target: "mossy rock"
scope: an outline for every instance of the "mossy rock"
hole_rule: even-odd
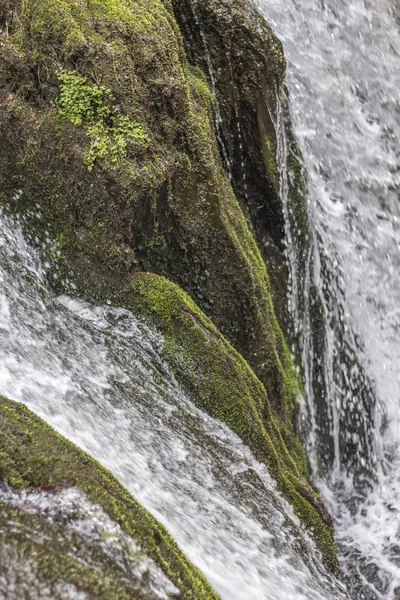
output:
[[[245,360],[220,333],[213,323],[180,288],[162,277],[146,273],[139,273],[134,275],[118,298],[119,303],[150,319],[164,337],[163,355],[180,384],[187,390],[197,406],[213,417],[223,422],[247,444],[258,460],[265,463],[277,482],[279,488],[288,501],[293,505],[295,512],[306,528],[310,531],[322,553],[325,564],[333,570],[337,568],[337,560],[333,537],[332,521],[321,500],[306,482],[307,464],[303,448],[298,440],[273,413],[265,388]]]
[[[179,343],[173,335],[168,336],[169,360],[178,370],[180,347],[188,344],[180,380],[193,392],[194,400],[234,429],[260,459],[265,460],[299,516],[314,533],[328,564],[335,562],[331,533],[307,497],[301,478],[306,474],[306,457],[294,433],[296,398],[301,388],[274,311],[266,266],[252,231],[223,168],[216,139],[213,98],[202,70],[188,64],[181,35],[170,3],[157,0],[24,0],[0,0],[1,13],[0,64],[0,207],[18,217],[29,238],[41,247],[45,258],[52,266],[48,274],[55,290],[75,293],[97,302],[107,302],[141,310],[133,292],[142,293],[138,287],[126,294],[133,282],[142,281],[136,274],[150,271],[167,278],[178,312],[189,294],[215,325],[208,321],[220,345],[222,331],[234,359],[207,353],[210,344],[201,344],[202,351],[196,358],[191,336]],[[260,57],[269,52],[272,68],[267,77],[281,81],[285,65],[277,39],[270,36],[260,47]],[[194,379],[216,359],[220,371],[203,371],[203,386],[194,386]],[[223,3],[224,14],[229,16],[241,3]],[[232,370],[239,389],[236,393],[225,379]],[[192,320],[196,340],[204,331]],[[197,313],[201,323],[206,317],[196,307]],[[240,403],[242,392],[248,400]]]
[[[73,487],[82,489],[91,503],[98,505],[134,539],[145,554],[152,558],[181,592],[181,598],[196,600],[203,599],[217,600],[218,596],[198,570],[188,561],[169,534],[119,483],[108,471],[73,444],[67,441],[23,405],[0,396],[0,481],[5,481],[16,490],[50,488],[60,489]],[[103,565],[104,570],[101,574],[80,569],[78,562],[64,556],[65,577],[76,583],[80,589],[96,593],[101,583],[106,584],[108,575],[111,579],[108,586],[109,598],[142,598],[142,595],[132,595],[135,585],[128,581],[108,563]],[[64,548],[62,543],[55,543],[45,552],[41,551],[44,571],[42,577],[54,583],[56,579],[53,569],[62,567],[50,557],[52,548],[60,558],[66,553],[69,543],[74,544],[72,539]],[[42,523],[38,517],[31,517],[32,534],[48,533],[51,538],[51,525]],[[30,541],[21,534],[22,549],[17,543],[14,551],[21,553],[24,546],[28,556],[39,549],[34,539]],[[24,516],[16,509],[8,508],[9,516],[19,522],[29,520],[29,516]],[[107,597],[103,592],[95,598]],[[116,593],[114,597],[114,583]]]
[[[340,455],[348,475],[363,480],[366,471],[357,463],[357,453],[354,447],[354,432],[360,433],[359,421],[360,413],[368,415],[367,423],[371,420],[375,402],[373,388],[360,364],[354,365],[354,345],[345,331],[341,308],[336,297],[332,298],[325,292],[324,300],[313,281],[313,264],[318,253],[324,282],[330,282],[335,269],[326,268],[326,259],[320,249],[315,250],[316,240],[309,223],[307,178],[300,149],[292,132],[289,92],[284,82],[285,62],[280,43],[252,0],[172,0],[174,12],[180,27],[189,61],[204,70],[216,96],[218,113],[216,119],[221,156],[226,170],[230,173],[232,185],[268,270],[275,313],[298,365],[302,370],[303,322],[309,321],[309,338],[314,349],[311,370],[313,374],[310,384],[316,409],[317,453],[326,474],[333,467],[335,444],[330,429],[329,382],[324,368],[327,345],[323,304],[334,305],[330,311],[330,325],[338,339],[343,340],[338,348],[334,370],[338,389],[347,390],[352,387],[351,395],[360,399],[361,411],[346,411],[346,426],[340,427]],[[289,273],[285,251],[290,236],[290,269],[295,269],[294,285],[288,291]],[[368,431],[362,430],[360,435],[364,457],[370,457]],[[285,177],[285,207],[282,202],[280,174],[283,169]],[[296,314],[294,320],[288,300],[294,293],[296,297]],[[262,378],[255,361],[241,348],[243,353]],[[279,166],[276,154],[279,144],[281,153]],[[289,236],[285,234],[285,227],[291,231]]]
[[[0,594],[9,600],[18,600],[22,598],[36,598],[56,600],[66,598],[65,594],[69,592],[69,597],[83,597],[98,600],[107,600],[111,597],[116,600],[157,600],[158,596],[151,592],[142,590],[142,585],[128,577],[116,564],[103,553],[89,544],[78,534],[68,530],[60,524],[30,513],[6,503],[0,502],[0,542],[2,550],[2,559],[0,563]]]
[[[285,299],[288,277],[285,255],[285,217],[280,195],[280,176],[276,157],[277,147],[276,131],[277,105],[281,98],[286,65],[281,44],[252,0],[173,0],[174,12],[181,29],[189,61],[203,69],[213,87],[218,103],[217,123],[222,159],[226,169],[230,174],[233,187],[268,269],[278,318],[285,325]]]
[[[158,0],[100,2],[64,0],[28,0],[21,6],[16,0],[8,2],[0,51],[0,206],[25,218],[26,229],[40,244],[53,239],[46,252],[51,263],[58,257],[58,269],[53,270],[53,285],[60,287],[68,279],[81,295],[98,300],[110,299],[133,271],[149,271],[164,275],[187,291],[254,368],[266,387],[275,410],[290,420],[295,401],[285,373],[287,356],[272,306],[268,275],[257,245],[222,167],[215,136],[212,96],[203,73],[187,63],[179,30],[170,8]],[[71,82],[74,77],[82,82],[82,95],[77,94]],[[141,138],[132,134],[132,126],[140,127]]]

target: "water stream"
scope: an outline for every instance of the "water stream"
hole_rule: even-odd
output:
[[[334,457],[328,476],[321,480],[317,468],[318,432],[314,426],[310,432],[310,457],[315,469],[315,478],[336,518],[337,539],[342,556],[343,575],[355,600],[391,599],[400,597],[400,402],[400,119],[400,52],[399,3],[382,0],[373,2],[361,0],[258,0],[259,6],[283,43],[288,65],[287,81],[295,136],[303,154],[309,189],[309,211],[315,242],[311,276],[324,302],[326,333],[324,375],[328,383],[327,401],[334,445]],[[376,404],[368,393],[361,397],[360,386],[349,383],[349,367],[334,359],[343,340],[337,340],[332,323],[339,320],[348,344],[371,383]],[[345,466],[350,460],[353,471],[370,469],[369,484],[360,492]],[[305,373],[310,370],[312,358],[307,351],[303,356]],[[347,434],[353,436],[344,453],[342,440]],[[297,257],[289,252],[289,260],[296,261]]]

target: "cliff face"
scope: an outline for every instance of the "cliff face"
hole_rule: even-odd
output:
[[[37,243],[52,266],[50,278],[55,289],[75,293],[97,302],[109,301],[149,316],[169,336],[165,356],[197,404],[230,425],[269,467],[305,525],[313,530],[326,562],[333,567],[336,560],[329,520],[304,479],[307,475],[306,457],[293,429],[299,383],[274,310],[267,267],[272,277],[278,306],[283,298],[287,277],[283,256],[283,215],[278,193],[275,138],[271,116],[281,88],[285,65],[280,44],[249,2],[162,2],[158,0],[75,1],[71,0],[0,0],[0,204],[7,213],[17,214],[28,235]],[[208,74],[212,90],[201,68]]]

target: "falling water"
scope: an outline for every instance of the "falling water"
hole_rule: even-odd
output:
[[[166,526],[189,558],[205,575],[223,600],[340,600],[346,597],[339,583],[322,568],[319,554],[299,523],[291,508],[278,492],[267,470],[228,428],[198,410],[178,385],[160,355],[164,339],[128,311],[107,307],[96,307],[68,297],[54,298],[48,290],[43,269],[16,226],[0,218],[0,393],[25,404],[62,434],[74,442],[107,467],[136,498]],[[40,513],[40,503],[31,498],[14,498],[9,503],[20,505],[30,501]],[[82,512],[94,510],[83,504]]]
[[[336,427],[336,440],[350,428],[356,441],[351,451],[354,469],[372,467],[368,494],[360,493],[344,469],[345,458],[337,442],[329,485],[319,484],[336,518],[337,539],[342,556],[343,575],[354,599],[391,599],[400,597],[400,409],[400,201],[400,6],[385,0],[370,1],[356,0],[287,0],[258,0],[259,6],[282,40],[288,64],[287,78],[295,136],[302,151],[308,176],[309,213],[315,239],[313,277],[325,302],[326,331],[337,316],[333,312],[339,310],[344,332],[372,384],[376,401],[375,409],[362,402],[356,387],[350,394],[338,389],[337,374],[349,366],[329,360],[325,365],[325,376],[330,382],[328,401]],[[366,433],[361,421],[367,414],[371,432]],[[335,349],[334,331],[326,343]],[[358,413],[357,418],[350,426],[350,415]]]

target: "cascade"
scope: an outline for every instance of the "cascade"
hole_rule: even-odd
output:
[[[165,525],[190,559],[205,575],[223,600],[271,600],[283,596],[288,600],[321,600],[347,598],[341,586],[321,565],[320,555],[294,515],[292,508],[280,495],[268,471],[228,428],[194,407],[160,357],[163,338],[130,312],[108,306],[98,307],[64,296],[56,298],[47,290],[45,271],[34,252],[25,242],[18,227],[2,218],[0,222],[0,303],[1,325],[0,348],[0,392],[25,404],[60,433],[74,442],[109,469],[136,498]],[[28,503],[37,511],[55,511],[60,503],[68,514],[72,489],[45,507],[41,498],[14,495],[1,489],[0,496],[16,507]],[[81,521],[100,511],[78,496],[80,513],[71,526],[82,529]],[[88,524],[85,533],[96,539],[100,527]],[[100,531],[116,528],[104,518]]]
[[[278,0],[258,0],[258,5],[282,41],[288,63],[287,78],[294,135],[302,151],[308,186],[308,212],[313,240],[313,256],[307,277],[298,286],[298,256],[289,236],[287,248],[292,284],[290,299],[300,331],[302,356],[306,388],[312,405],[309,450],[315,480],[336,519],[336,536],[340,552],[343,576],[354,599],[395,599],[400,591],[399,519],[400,482],[399,477],[400,379],[399,374],[400,270],[399,146],[400,142],[399,79],[400,32],[396,8],[384,0],[372,3],[361,0],[323,2],[318,0],[290,1],[283,6]],[[315,350],[312,346],[307,309],[298,311],[298,297],[309,294],[311,280],[316,285],[323,306],[324,326],[323,377],[325,381],[324,409],[329,415],[327,432],[317,425],[320,397],[312,390]],[[324,461],[322,436],[332,436],[333,458]],[[286,171],[285,158],[281,145],[281,171]],[[322,460],[328,468],[323,476],[318,466]],[[286,213],[287,229],[294,226]],[[281,174],[281,189],[285,192],[285,181]]]

